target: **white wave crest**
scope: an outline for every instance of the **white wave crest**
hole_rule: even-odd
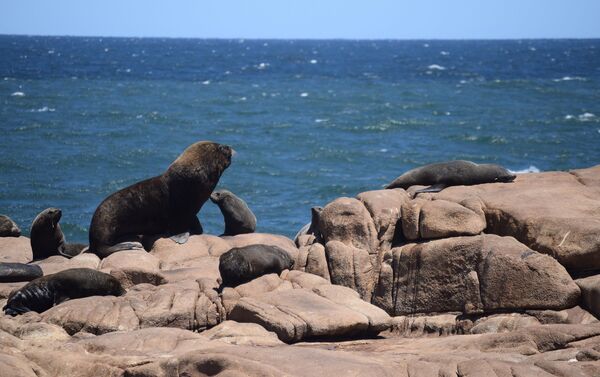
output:
[[[36,109],[29,110],[29,112],[53,112],[57,110],[54,108],[50,108],[46,106],[44,106],[44,107]]]
[[[574,76],[575,77],[568,76],[566,76],[559,79],[553,79],[554,82],[571,81],[587,81],[587,79],[582,77]]]
[[[430,65],[428,67],[429,70],[446,70],[446,68],[440,65],[434,64]]]
[[[313,60],[310,60],[310,64],[316,64],[319,62],[315,59],[311,59]]]
[[[531,165],[527,168],[518,170],[511,170],[509,169],[510,172],[516,174],[536,173],[540,173],[540,169],[533,165]]]
[[[13,92],[11,95],[11,96],[16,97],[21,97],[25,96],[25,93],[24,92],[16,91],[18,92]]]

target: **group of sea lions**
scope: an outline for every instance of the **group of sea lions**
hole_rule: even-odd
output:
[[[62,214],[59,209],[49,208],[38,215],[31,226],[31,243],[34,260],[56,255],[72,257],[82,252],[90,252],[104,258],[117,251],[131,249],[142,249],[142,237],[159,235],[169,237],[178,243],[185,243],[190,235],[204,232],[196,215],[209,197],[221,210],[225,223],[224,236],[255,232],[256,218],[245,202],[227,190],[214,191],[220,178],[230,164],[234,151],[230,146],[204,141],[190,145],[161,175],[141,181],[115,192],[102,201],[93,214],[89,232],[89,246],[67,243],[58,223]],[[125,292],[118,281],[110,275],[90,269],[71,269],[43,277],[39,266],[26,264],[0,263],[0,281],[33,281],[11,293],[3,310],[6,314],[15,315],[30,311],[41,312],[68,299],[99,295],[120,295]],[[448,186],[512,181],[516,176],[498,165],[480,165],[467,161],[452,161],[428,165],[405,172],[385,188],[406,188],[416,185],[427,185],[431,187],[416,191],[415,195],[421,192],[437,192]],[[220,256],[219,266],[222,282],[221,287],[236,286],[268,273],[277,273],[293,267],[294,261],[288,253],[278,247],[266,245],[252,245],[240,248],[234,248]],[[20,228],[5,216],[0,216],[0,236],[20,236]],[[312,207],[312,220],[298,234],[313,234],[318,237],[318,221],[322,207]]]

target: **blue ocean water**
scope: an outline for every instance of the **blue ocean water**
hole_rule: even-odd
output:
[[[13,217],[26,233],[35,215],[51,205],[63,209],[61,224],[69,241],[86,242],[89,223],[96,207],[108,194],[137,181],[162,173],[184,148],[197,140],[212,140],[232,145],[238,154],[219,183],[245,199],[258,217],[258,231],[279,233],[291,236],[310,218],[310,206],[322,205],[339,196],[353,196],[362,191],[379,188],[409,168],[436,161],[458,159],[499,163],[513,170],[557,170],[586,167],[600,163],[600,40],[446,41],[336,41],[151,39],[0,36],[0,212]],[[220,234],[224,226],[218,208],[208,201],[199,216],[207,233]]]

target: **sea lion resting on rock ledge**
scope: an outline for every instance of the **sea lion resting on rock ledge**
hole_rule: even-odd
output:
[[[37,278],[43,276],[43,272],[40,266],[34,264],[14,263],[4,263],[0,262],[0,283],[9,282],[15,282],[30,281]]]
[[[190,234],[202,234],[202,227],[196,215],[216,186],[223,171],[230,165],[233,150],[228,146],[206,141],[202,141],[191,145],[175,160],[163,174],[137,183],[120,190],[106,198],[98,207],[93,216],[89,231],[90,251],[103,258],[117,251],[132,248],[142,248],[138,242],[125,242],[139,239],[140,235],[166,234],[179,243],[185,243]]]
[[[278,247],[269,245],[256,244],[238,248],[234,248],[221,255],[219,259],[219,269],[222,280],[221,289],[225,287],[233,287],[250,281],[265,274],[274,273],[278,274],[285,270],[293,267],[294,261],[286,251]]]
[[[6,314],[14,316],[30,311],[41,313],[67,300],[92,296],[99,296],[110,295],[119,296],[125,293],[119,281],[110,275],[95,270],[84,268],[76,268],[41,277],[32,281],[21,288],[11,292],[3,309]]]
[[[477,164],[470,161],[457,160],[430,164],[410,170],[397,178],[384,188],[388,189],[399,188],[407,189],[412,186],[417,185],[428,185],[429,187],[415,191],[415,195],[419,193],[432,192],[438,192],[449,186],[470,185],[499,182],[512,182],[517,176],[498,164]]]
[[[21,235],[21,231],[17,224],[11,219],[5,215],[0,215],[0,237],[18,237]]]

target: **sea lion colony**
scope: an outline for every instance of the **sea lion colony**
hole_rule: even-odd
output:
[[[163,174],[126,187],[108,196],[96,209],[91,222],[89,236],[90,246],[86,251],[81,244],[67,244],[59,224],[62,213],[58,208],[47,208],[34,219],[31,229],[31,244],[35,260],[54,255],[72,257],[82,252],[92,252],[103,258],[117,251],[135,248],[142,249],[140,237],[156,235],[168,236],[178,243],[185,243],[190,234],[201,234],[203,229],[196,215],[208,198],[220,207],[225,223],[224,236],[255,232],[256,218],[245,202],[227,190],[214,191],[222,174],[231,163],[232,147],[211,142],[197,142],[188,147],[168,168]],[[4,309],[7,314],[16,315],[32,310],[40,312],[69,299],[97,295],[120,295],[125,291],[113,277],[93,270],[73,269],[41,277],[39,266],[2,263],[0,267],[0,281],[27,281],[35,279],[25,286],[12,292]],[[515,176],[499,165],[479,165],[466,161],[452,161],[428,165],[408,171],[389,184],[386,188],[407,188],[414,185],[430,185],[416,192],[436,192],[453,185],[468,185],[491,182],[511,182]],[[294,261],[284,250],[273,246],[252,245],[233,249],[220,256],[219,265],[223,287],[238,285],[265,274],[292,268]],[[3,236],[18,236],[21,230],[7,216],[1,216],[0,221]],[[311,221],[298,234],[313,234],[322,208],[313,206]]]

